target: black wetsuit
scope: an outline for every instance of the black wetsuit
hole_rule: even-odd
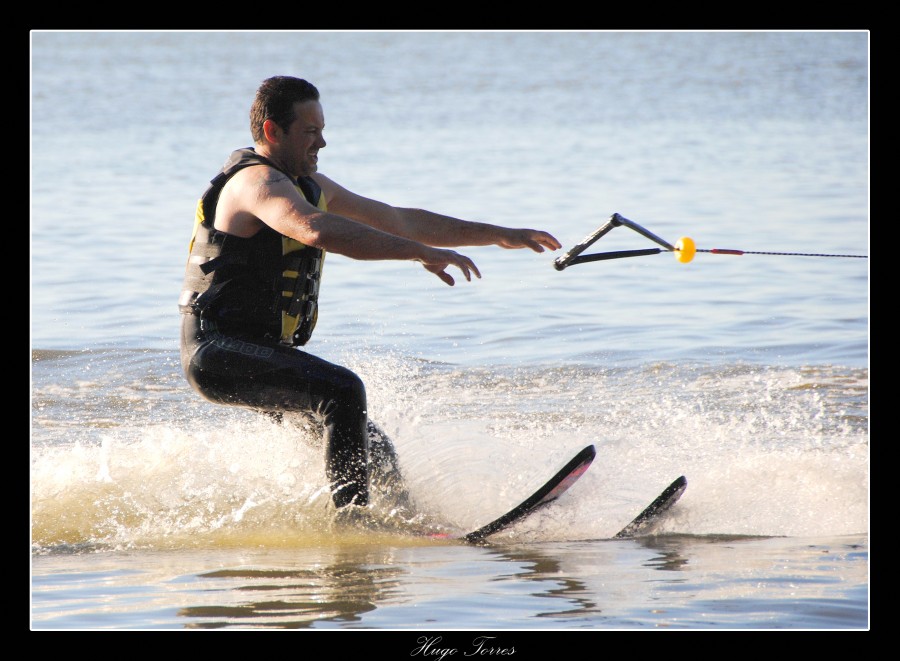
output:
[[[214,230],[216,200],[226,181],[241,168],[263,164],[280,169],[250,149],[236,150],[200,200],[183,290],[179,303],[182,314],[181,366],[190,385],[209,401],[247,407],[280,417],[285,411],[312,417],[323,423],[327,473],[336,506],[368,504],[369,456],[371,442],[375,467],[382,474],[398,470],[391,442],[367,419],[366,392],[362,380],[350,370],[297,349],[309,339],[316,321],[318,286],[324,252],[280,235],[267,226],[248,240]],[[296,184],[310,203],[325,209],[324,197],[312,178],[302,178]]]

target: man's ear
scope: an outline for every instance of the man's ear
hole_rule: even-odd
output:
[[[280,126],[271,119],[266,119],[263,124],[263,132],[268,142],[273,143],[278,143],[283,132]]]

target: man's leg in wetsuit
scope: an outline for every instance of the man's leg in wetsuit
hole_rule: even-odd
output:
[[[401,473],[399,459],[391,439],[373,422],[369,419],[367,426],[368,444],[369,448],[370,484],[398,507],[411,510],[412,504]]]
[[[223,335],[208,323],[201,331],[196,317],[185,315],[182,337],[182,364],[187,379],[199,393],[212,402],[243,406],[259,410],[281,412],[294,411],[312,414],[324,423],[326,476],[331,484],[333,502],[337,508],[352,504],[368,505],[368,441],[365,388],[360,378],[352,371],[301,351],[271,343],[250,341]]]
[[[400,467],[400,462],[393,442],[377,424],[368,419],[367,425],[369,468],[369,489],[378,491],[382,498],[397,507],[412,511],[411,499],[407,490]],[[282,411],[263,410],[259,411],[276,425],[291,425],[305,428],[309,425],[318,426],[320,422],[317,417],[309,413],[289,412]]]

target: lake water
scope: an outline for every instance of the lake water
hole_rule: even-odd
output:
[[[400,632],[384,649],[415,656],[418,637],[443,634],[463,653],[477,631],[501,632],[495,643],[529,659],[528,630],[868,629],[869,619],[869,252],[869,34],[861,32],[46,32],[31,34],[31,181],[30,620],[32,629],[359,629]],[[523,498],[588,443],[598,454],[589,472],[556,503],[480,547],[334,529],[324,485],[322,451],[305,431],[273,426],[253,413],[205,403],[188,387],[179,370],[177,305],[196,200],[232,149],[250,145],[247,112],[259,82],[278,73],[306,77],[320,88],[327,122],[319,170],[361,195],[469,219],[550,230],[565,246],[557,254],[467,248],[484,278],[450,288],[412,262],[357,262],[332,254],[326,262],[319,324],[308,351],[355,369],[367,383],[370,413],[394,439],[413,494],[421,508],[464,530],[483,525]],[[615,212],[672,243],[687,235],[703,250],[723,248],[784,255],[699,253],[687,264],[666,253],[553,268],[553,259],[604,223]],[[690,482],[684,497],[646,538],[613,541],[611,537],[679,474]],[[659,247],[638,233],[619,226],[585,253]]]

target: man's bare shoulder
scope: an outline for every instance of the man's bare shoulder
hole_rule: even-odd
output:
[[[258,189],[268,189],[285,184],[293,186],[291,179],[284,173],[270,166],[262,164],[246,167],[239,171],[229,180],[228,184],[231,184],[233,189],[241,188]]]
[[[261,164],[247,167],[235,173],[223,188],[220,199],[226,199],[231,201],[235,208],[244,209],[258,214],[257,204],[287,199],[295,203],[299,196],[293,181],[284,173],[270,166]]]

